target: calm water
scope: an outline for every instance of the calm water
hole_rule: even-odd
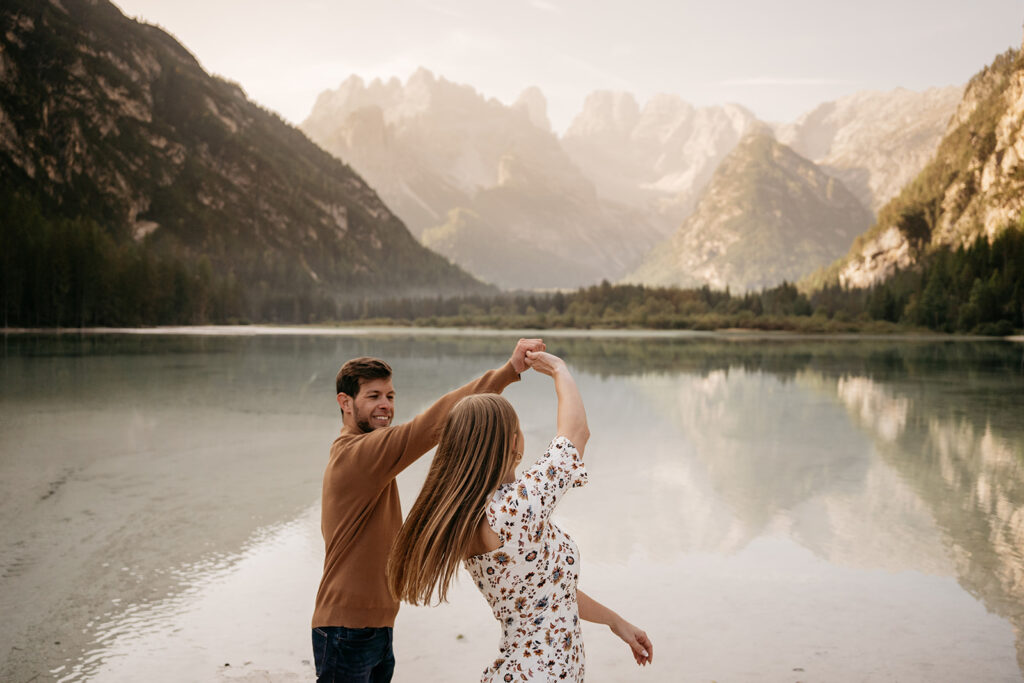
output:
[[[1024,673],[1024,346],[1001,342],[782,340],[648,337],[550,337],[548,347],[571,363],[583,392],[594,433],[586,454],[592,483],[567,495],[557,517],[582,548],[582,587],[648,631],[655,644],[655,665],[637,671],[624,647],[603,627],[584,625],[590,681],[1022,681]],[[0,681],[311,681],[308,625],[324,552],[318,530],[320,479],[328,447],[340,425],[332,381],[341,361],[364,353],[388,358],[395,367],[399,420],[410,418],[437,395],[506,360],[513,336],[394,333],[351,336],[7,336],[0,345]],[[397,681],[473,681],[495,653],[499,631],[482,599],[465,579],[445,606],[402,609],[396,629]],[[538,455],[553,434],[555,401],[550,379],[528,374],[505,392],[522,417],[529,455]],[[426,458],[399,477],[404,503],[411,504],[426,471]]]

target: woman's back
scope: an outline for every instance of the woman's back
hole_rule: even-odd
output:
[[[548,518],[564,491],[586,483],[586,473],[581,456],[570,440],[561,435],[552,441],[543,457],[516,481],[499,486],[486,510],[486,521],[502,543],[497,549],[465,559],[464,564],[490,605],[496,618],[502,625],[500,656],[483,674],[482,681],[522,680],[524,674],[528,679],[583,680],[584,660],[576,595],[579,560],[578,548],[571,538]]]

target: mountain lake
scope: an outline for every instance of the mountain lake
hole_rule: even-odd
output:
[[[593,434],[585,454],[591,482],[566,494],[554,518],[580,544],[582,588],[648,632],[655,646],[654,663],[641,670],[607,627],[584,623],[587,681],[811,682],[1024,681],[1024,344],[995,340],[566,332],[545,334],[549,350],[564,357],[580,383]],[[123,333],[7,334],[0,343],[0,678],[4,681],[312,681],[310,619],[323,561],[318,499],[329,446],[341,426],[332,382],[342,361],[364,354],[391,361],[397,393],[396,423],[409,419],[441,394],[506,361],[519,332],[389,329],[204,328]],[[475,681],[497,654],[500,627],[464,571],[445,606],[401,609],[396,625],[396,682]],[[550,378],[528,372],[504,393],[518,410],[528,442],[523,462],[532,462],[555,434],[555,396]],[[427,455],[398,477],[404,508],[413,502],[430,462]]]

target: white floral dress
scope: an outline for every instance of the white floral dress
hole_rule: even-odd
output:
[[[549,519],[559,499],[569,488],[585,485],[587,475],[581,455],[568,438],[559,435],[550,444],[544,455],[515,482],[501,485],[495,493],[486,512],[487,522],[501,540],[502,546],[493,551],[469,558],[464,563],[503,629],[500,656],[483,673],[481,682],[540,681],[583,681],[584,657],[576,594],[579,565],[578,548],[571,538]]]

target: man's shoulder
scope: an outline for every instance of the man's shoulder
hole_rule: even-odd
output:
[[[360,450],[364,448],[376,449],[382,447],[389,441],[388,436],[396,430],[400,425],[394,425],[377,429],[370,432],[359,432],[344,428],[331,444],[330,451],[332,456]]]
[[[330,450],[332,454],[338,453],[357,446],[363,439],[367,435],[358,433],[354,433],[343,430],[334,440],[331,445]]]

